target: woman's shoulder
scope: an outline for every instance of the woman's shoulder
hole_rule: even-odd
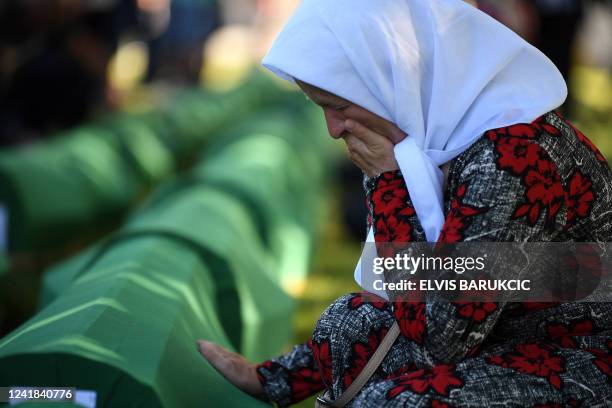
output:
[[[572,171],[577,169],[584,173],[588,173],[612,181],[612,173],[605,158],[597,148],[578,128],[555,112],[550,112],[529,123],[522,123],[486,131],[476,142],[454,160],[450,170],[451,176],[458,177],[470,173],[470,168],[486,168],[494,164],[497,170],[508,172],[515,177],[524,177],[529,171],[540,173],[546,170],[559,174],[562,179],[568,177]]]
[[[574,234],[579,238],[607,241],[612,240],[612,214],[609,210],[612,206],[612,172],[605,158],[590,140],[571,123],[552,111],[529,124],[519,124],[487,131],[469,148],[452,162],[449,177],[449,192],[457,191],[467,186],[474,190],[471,199],[482,204],[506,202],[513,203],[512,219],[519,220],[525,219],[528,224],[534,226],[543,221],[541,215],[545,214],[548,225],[558,224],[563,231]]]

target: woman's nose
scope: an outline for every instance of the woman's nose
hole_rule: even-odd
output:
[[[337,139],[341,137],[345,130],[344,126],[344,122],[346,119],[342,113],[329,108],[324,108],[323,110],[329,134],[332,138]]]

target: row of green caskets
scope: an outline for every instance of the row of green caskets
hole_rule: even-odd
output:
[[[88,125],[67,131],[51,139],[12,149],[0,151],[0,230],[0,252],[4,248],[8,253],[31,252],[55,248],[81,234],[86,230],[114,219],[125,212],[145,190],[174,172],[185,159],[202,148],[223,128],[268,105],[281,103],[293,93],[287,91],[266,75],[256,72],[240,86],[230,91],[221,92],[199,89],[185,91],[172,98],[171,102],[145,113],[113,115],[92,125]]]
[[[42,308],[37,315],[0,341],[0,384],[39,386],[67,386],[96,393],[97,407],[255,407],[262,404],[235,389],[200,357],[195,346],[196,339],[208,339],[237,350],[256,361],[277,354],[290,339],[293,301],[286,291],[305,277],[317,223],[320,218],[320,194],[330,154],[319,114],[300,96],[285,99],[282,106],[262,110],[214,137],[196,166],[187,173],[160,186],[139,210],[132,214],[119,231],[75,257],[49,270],[44,276]]]

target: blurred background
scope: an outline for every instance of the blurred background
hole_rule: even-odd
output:
[[[299,0],[2,0],[0,8],[0,336],[0,384],[76,385],[83,390],[81,406],[88,406],[86,391],[96,392],[97,406],[123,406],[148,400],[148,406],[188,406],[229,386],[203,363],[193,347],[193,338],[209,338],[232,347],[257,361],[286,350],[290,344],[307,340],[320,313],[336,297],[357,289],[351,276],[365,235],[365,210],[360,171],[345,158],[343,146],[327,138],[322,114],[299,93],[258,69],[259,62]],[[561,110],[612,160],[612,0],[483,0],[470,2],[519,33],[553,60],[569,83],[570,97]],[[207,386],[195,387],[172,378],[177,371],[203,379]],[[238,395],[228,406],[257,406],[253,400]],[[152,337],[164,340],[147,348],[146,359],[139,348]],[[95,368],[100,375],[84,381],[78,373]],[[29,370],[31,363],[48,367],[35,375]],[[139,390],[142,400],[131,401],[128,390]],[[157,324],[162,315],[168,324]]]

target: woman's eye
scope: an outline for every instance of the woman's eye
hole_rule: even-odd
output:
[[[347,105],[343,105],[335,107],[334,110],[341,112],[347,109],[350,105],[351,104],[345,104]]]

